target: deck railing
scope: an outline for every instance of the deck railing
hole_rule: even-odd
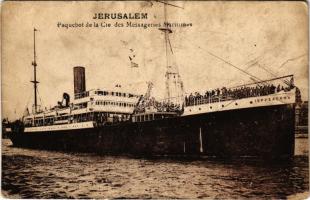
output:
[[[246,84],[239,86],[229,88],[213,89],[215,90],[207,91],[203,96],[197,92],[188,96],[185,96],[185,106],[190,106],[220,102],[232,100],[236,100],[245,98],[261,96],[264,96],[281,92],[282,91],[289,91],[295,87],[293,81],[293,75],[288,75],[290,76],[286,76],[263,81],[255,82],[257,83]]]

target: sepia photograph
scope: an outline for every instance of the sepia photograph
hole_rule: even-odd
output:
[[[303,1],[146,1],[4,1],[1,5],[1,165],[1,198],[18,199],[308,199],[309,193],[308,91],[309,38],[308,3]]]

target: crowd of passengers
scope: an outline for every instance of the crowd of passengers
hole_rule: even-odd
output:
[[[146,111],[146,109],[151,108],[152,108],[159,112],[176,112],[180,111],[181,107],[180,104],[174,104],[173,102],[167,103],[169,102],[162,102],[156,101],[154,97],[147,99],[142,100],[140,104],[136,107],[136,111],[139,113],[142,113]]]
[[[230,100],[246,98],[250,97],[263,96],[276,93],[282,91],[288,91],[292,89],[294,85],[290,85],[286,87],[280,85],[276,86],[272,84],[267,84],[269,85],[262,85],[258,86],[258,85],[250,87],[248,86],[244,86],[240,88],[235,88],[233,89],[224,87],[221,89],[217,89],[209,91],[206,91],[204,95],[200,94],[199,92],[195,92],[193,95],[192,92],[189,96],[185,96],[185,104],[186,106],[190,106],[200,104],[210,103],[214,102]]]

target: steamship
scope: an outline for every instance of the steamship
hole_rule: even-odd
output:
[[[36,56],[34,50],[34,60],[32,64],[34,68],[34,111],[25,115],[22,119],[14,122],[12,127],[12,132],[9,136],[14,146],[52,150],[87,152],[93,152],[101,154],[127,154],[148,156],[161,155],[206,156],[219,157],[235,157],[290,158],[294,153],[294,133],[295,105],[301,93],[294,84],[292,75],[278,77],[268,80],[257,80],[252,83],[231,88],[226,87],[201,94],[197,93],[185,94],[183,90],[183,83],[176,67],[167,59],[166,88],[168,98],[162,101],[155,100],[150,94],[153,84],[149,83],[148,88],[145,94],[137,94],[119,87],[109,90],[105,88],[86,90],[85,75],[85,68],[80,66],[73,67],[74,83],[74,97],[64,92],[62,101],[52,108],[47,110],[39,110],[37,103]],[[161,28],[165,35],[166,47],[169,42],[169,35],[172,31],[168,28]],[[34,42],[36,31],[34,28]]]

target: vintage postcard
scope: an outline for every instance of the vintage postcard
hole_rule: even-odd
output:
[[[132,198],[143,199],[147,198],[226,199],[262,198],[283,199],[307,199],[309,189],[308,132],[308,4],[302,1],[157,1],[3,1],[1,8],[1,71],[2,161],[1,192],[4,198],[83,198]]]

